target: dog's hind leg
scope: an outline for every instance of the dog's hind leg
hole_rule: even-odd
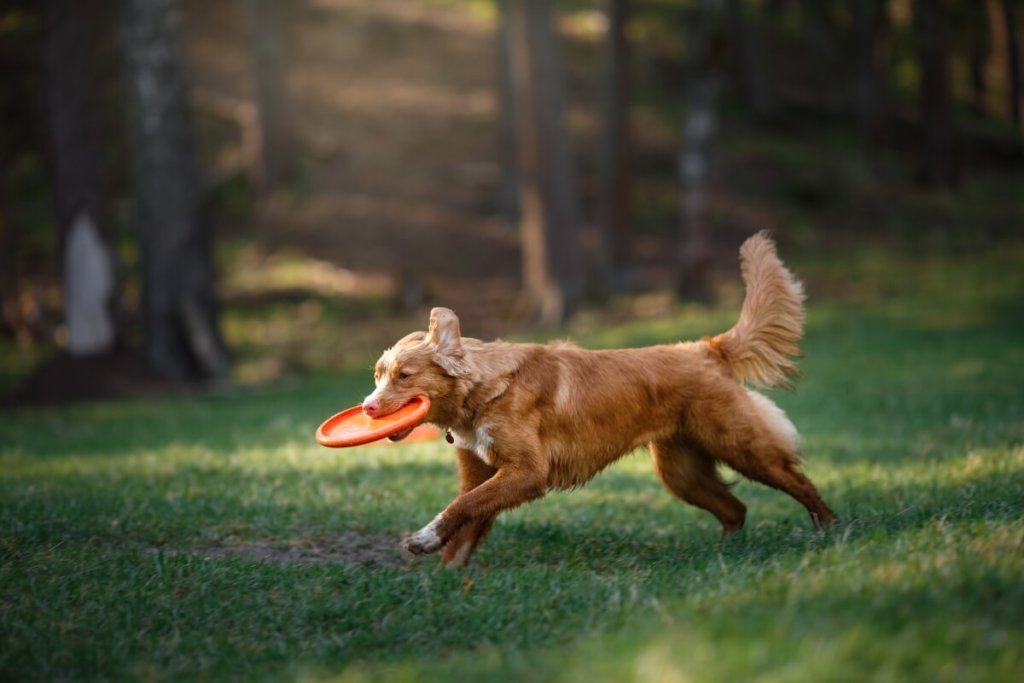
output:
[[[746,513],[746,506],[732,494],[717,472],[714,459],[683,441],[680,436],[651,442],[650,449],[656,473],[669,491],[686,502],[711,512],[721,523],[724,534],[735,532],[743,526]]]
[[[821,498],[814,485],[800,470],[798,462],[794,456],[771,446],[758,445],[751,448],[723,454],[723,460],[742,475],[787,493],[803,505],[807,510],[815,527],[837,522],[838,518]]]
[[[796,429],[781,410],[765,396],[752,391],[746,391],[751,403],[730,411],[726,426],[716,432],[705,430],[688,435],[710,454],[746,477],[787,493],[806,508],[815,526],[837,522],[837,517],[822,500],[812,482],[800,471]],[[700,424],[715,424],[708,415]]]
[[[463,567],[467,564],[471,555],[490,530],[494,521],[494,516],[485,519],[473,520],[461,527],[445,545],[442,554],[442,563],[449,568]],[[461,495],[470,491],[486,481],[495,474],[496,469],[483,462],[471,451],[459,448],[457,454]]]

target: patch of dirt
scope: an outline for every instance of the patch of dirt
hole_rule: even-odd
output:
[[[313,539],[271,540],[261,540],[238,543],[212,545],[201,550],[200,554],[206,557],[217,558],[233,557],[246,558],[259,562],[269,562],[283,564],[344,564],[371,568],[404,567],[412,562],[414,556],[402,549],[396,537],[387,535],[347,532],[337,536]]]

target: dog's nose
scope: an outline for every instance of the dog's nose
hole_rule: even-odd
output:
[[[366,399],[362,405],[362,409],[365,414],[371,418],[376,416],[380,411],[381,407],[379,401],[372,399]]]

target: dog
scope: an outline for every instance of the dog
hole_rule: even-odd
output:
[[[426,526],[401,541],[416,556],[441,551],[444,565],[463,567],[490,530],[498,513],[544,496],[547,491],[579,487],[623,455],[647,445],[657,474],[671,494],[716,516],[725,536],[742,528],[747,509],[717,473],[720,462],[748,478],[788,493],[807,509],[816,527],[838,521],[799,466],[797,430],[782,410],[768,398],[745,385],[791,388],[804,324],[803,286],[777,256],[775,245],[766,233],[757,233],[740,246],[741,269],[746,291],[739,319],[731,330],[703,340],[631,349],[588,350],[564,341],[542,344],[487,342],[462,336],[457,315],[446,307],[431,310],[428,330],[410,333],[382,354],[375,367],[375,389],[361,405],[368,417],[386,416],[420,394],[431,400],[426,420],[445,430],[457,453],[460,494]],[[410,429],[391,438],[399,441]]]

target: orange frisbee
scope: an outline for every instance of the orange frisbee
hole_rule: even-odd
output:
[[[423,421],[429,411],[430,403],[426,396],[417,396],[393,413],[377,418],[371,418],[363,413],[361,406],[355,406],[334,415],[321,424],[316,433],[316,439],[321,445],[331,447],[346,447],[362,445],[397,434],[416,426]]]

